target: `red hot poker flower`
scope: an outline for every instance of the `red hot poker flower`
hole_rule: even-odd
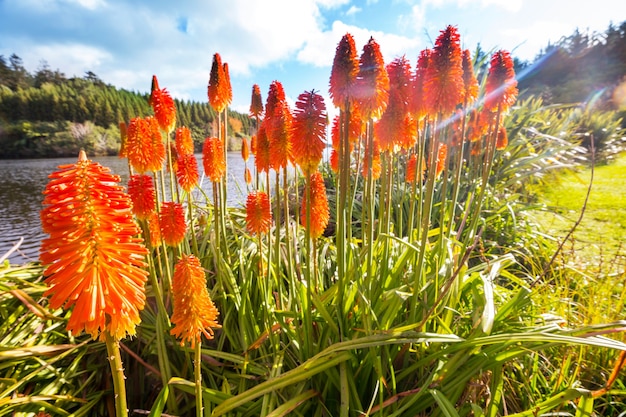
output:
[[[263,113],[263,105],[262,98],[259,85],[255,83],[252,88],[251,102],[250,107],[250,116],[260,118]]]
[[[310,177],[310,204],[307,204],[306,194],[302,200],[301,215],[301,224],[306,227],[307,208],[310,206],[310,227],[309,231],[312,238],[315,239],[321,236],[325,230],[328,224],[330,215],[324,180],[320,172],[316,170]]]
[[[338,173],[340,169],[339,164],[339,154],[336,149],[332,149],[330,156],[330,164],[331,168],[334,173]]]
[[[386,108],[388,99],[389,80],[380,48],[374,39],[370,38],[368,42],[364,47],[359,63],[359,72],[357,78],[355,92],[356,104],[364,120],[372,118],[379,118]]]
[[[165,161],[166,153],[166,149],[162,139],[157,120],[154,117],[150,116],[146,118],[133,118],[130,122],[127,131],[126,153],[130,164],[138,173],[143,173],[149,171],[158,171],[162,169]]]
[[[472,63],[470,51],[466,49],[463,51],[462,58],[463,75],[464,87],[464,102],[469,105],[473,104],[476,100],[478,96],[479,87],[477,79],[474,72],[474,68]]]
[[[415,72],[413,79],[409,110],[417,120],[421,120],[428,114],[428,108],[426,104],[425,97],[424,84],[426,73],[430,60],[431,50],[427,49],[420,52]]]
[[[220,53],[214,53],[207,92],[209,101],[210,104],[217,113],[221,113],[224,110],[228,103],[228,92],[225,86],[227,82],[222,63]]]
[[[224,146],[222,140],[216,137],[206,137],[203,148],[203,155],[202,160],[205,173],[213,183],[219,182],[222,180],[226,172],[226,168],[224,152]]]
[[[147,219],[156,209],[156,194],[152,176],[140,174],[135,174],[130,177],[128,184],[128,190],[132,203],[132,213],[139,219]]]
[[[45,268],[46,283],[50,288],[43,294],[50,297],[50,305],[54,310],[62,306],[68,309],[75,306],[66,328],[77,335],[84,331],[95,338],[105,332],[118,339],[135,334],[135,327],[140,321],[139,311],[143,309],[145,301],[146,264],[143,259],[148,252],[138,235],[140,230],[132,218],[130,198],[119,185],[120,177],[110,174],[109,169],[87,159],[85,153],[81,151],[77,164],[59,166],[60,170],[52,174],[44,192],[43,208],[40,214],[43,231],[50,236],[42,241],[40,259]]]
[[[436,163],[436,172],[435,174],[437,178],[443,171],[445,167],[447,156],[447,145],[442,143],[439,144],[439,145]]]
[[[424,158],[422,158],[421,171],[420,175],[418,177],[417,172],[418,167],[417,160],[417,155],[412,153],[407,162],[405,177],[405,182],[412,183],[416,182],[421,183],[424,172],[426,168],[426,164],[425,163]]]
[[[282,84],[278,81],[274,81],[270,86],[266,106],[265,116],[266,132],[270,145],[271,150],[270,157],[270,167],[275,170],[286,167],[288,163],[292,161],[292,145],[289,133],[292,120],[292,116],[285,98],[285,94]]]
[[[330,84],[329,93],[334,105],[341,110],[347,110],[346,106],[351,106],[354,96],[354,89],[359,69],[355,44],[354,39],[351,34],[347,33],[342,38],[337,46],[330,77]]]
[[[267,194],[261,191],[253,192],[248,195],[246,203],[246,226],[249,231],[254,234],[261,234],[266,233],[270,230],[272,219],[270,204],[270,200]]]
[[[257,151],[257,137],[256,135],[252,135],[250,139],[250,152],[254,155],[256,155]],[[260,125],[259,128],[260,130]]]
[[[228,63],[223,63],[223,68],[224,82],[222,85],[223,90],[223,94],[226,100],[226,105],[230,104],[232,101],[233,96]]]
[[[183,155],[179,155],[177,161],[177,167],[176,174],[177,180],[182,189],[189,193],[194,187],[198,185],[199,180],[199,176],[197,162],[195,155],[191,154],[185,154]]]
[[[496,150],[501,150],[505,149],[508,145],[508,137],[506,129],[502,124],[499,128],[496,140]]]
[[[159,245],[161,240],[161,234],[160,230],[159,217],[158,213],[154,210],[147,219],[150,238],[150,246],[155,247]]]
[[[205,273],[197,257],[183,254],[176,264],[172,280],[173,308],[172,323],[175,327],[169,332],[180,340],[181,346],[187,342],[191,343],[192,348],[201,341],[201,336],[203,333],[208,340],[214,337],[213,329],[222,327],[216,322],[219,313],[212,300],[207,289]]]
[[[206,278],[200,260],[194,256],[183,254],[174,267],[174,275],[172,279],[172,290],[174,309],[172,316],[172,323],[175,327],[169,332],[180,340],[181,347],[186,342],[190,342],[193,349],[199,341],[202,334],[208,339],[213,339],[213,329],[222,327],[217,322],[218,312],[206,286]]]
[[[270,166],[270,143],[266,133],[266,125],[265,120],[260,126],[256,137],[256,141],[255,166],[258,172],[269,172]]]
[[[509,109],[516,101],[518,92],[513,65],[513,61],[510,55],[507,51],[500,50],[494,53],[491,58],[489,72],[487,78],[485,90],[485,107],[490,110],[496,111],[499,105],[500,105],[503,112]]]
[[[169,133],[173,130],[176,122],[176,109],[174,101],[167,90],[158,88],[158,82],[156,82],[156,76],[153,76],[153,87],[155,84],[157,88],[153,88],[151,92],[151,96],[149,101],[152,107],[160,127],[164,132]]]
[[[247,139],[244,137],[242,140],[241,154],[244,161],[245,162],[247,162],[249,158],[249,153],[250,153]]]
[[[183,242],[187,229],[184,210],[182,204],[173,202],[165,202],[161,204],[159,219],[161,236],[166,245],[175,246]]]
[[[436,114],[441,112],[443,117],[447,117],[455,111],[457,105],[462,102],[463,94],[463,79],[462,56],[460,45],[460,36],[457,30],[454,26],[448,26],[440,35],[437,39],[431,55],[426,73],[424,84],[426,103],[431,113]]]
[[[326,145],[324,141],[326,132],[327,120],[326,107],[322,96],[313,91],[300,94],[295,106],[293,121],[291,127],[291,138],[294,161],[302,168],[303,172],[307,174],[317,169],[322,158],[324,149]]]
[[[190,130],[184,126],[177,129],[175,135],[175,141],[176,151],[178,155],[194,154],[194,145]]]

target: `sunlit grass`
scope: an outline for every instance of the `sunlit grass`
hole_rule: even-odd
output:
[[[623,256],[625,249],[624,245],[626,241],[626,186],[626,155],[622,155],[612,163],[595,167],[593,181],[589,198],[582,222],[572,235],[574,247],[581,260],[597,263],[599,255],[608,260],[620,252]],[[580,171],[560,173],[541,190],[541,200],[549,210],[538,215],[538,219],[550,234],[556,237],[564,237],[579,218],[591,180],[591,168],[586,168]]]

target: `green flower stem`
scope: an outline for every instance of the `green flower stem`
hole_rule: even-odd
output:
[[[202,417],[203,415],[202,383],[201,362],[201,341],[198,341],[194,348],[194,373],[195,391],[196,413],[196,417]]]
[[[114,387],[116,413],[116,417],[123,417],[128,416],[124,370],[120,352],[119,340],[110,335],[109,331],[104,331],[108,357],[110,364]]]

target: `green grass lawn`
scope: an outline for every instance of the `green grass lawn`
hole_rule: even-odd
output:
[[[565,248],[573,248],[580,258],[590,264],[601,261],[620,261],[623,266],[626,253],[626,153],[610,164],[595,167],[590,196],[582,221],[573,234],[571,243],[566,244]],[[587,168],[581,171],[565,173],[559,176],[547,186],[542,187],[540,201],[547,205],[547,210],[538,214],[538,220],[547,232],[561,241],[579,218],[591,180],[591,169]]]

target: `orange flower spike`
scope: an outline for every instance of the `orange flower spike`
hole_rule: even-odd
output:
[[[184,210],[182,204],[173,202],[162,202],[159,217],[161,236],[166,245],[175,246],[183,242],[187,229]]]
[[[156,75],[153,75],[151,82],[151,93],[149,99],[148,97],[148,102],[151,107],[152,105],[152,96],[154,92],[154,91],[159,89],[159,84]]]
[[[266,233],[271,229],[272,217],[270,205],[270,200],[267,194],[261,191],[258,191],[248,194],[246,204],[246,224],[247,230],[253,234],[261,234]]]
[[[464,86],[464,102],[468,105],[473,104],[476,100],[478,96],[479,88],[478,82],[474,72],[474,67],[471,58],[470,50],[463,50],[462,57],[463,78]]]
[[[313,239],[319,238],[325,230],[328,224],[330,216],[325,184],[322,175],[318,170],[310,176],[310,195],[311,199],[310,208],[310,228],[309,233]],[[302,225],[306,227],[307,204],[306,195],[303,198],[300,217]]]
[[[214,53],[207,92],[209,103],[217,113],[221,113],[227,105],[228,97],[225,96],[227,91],[224,85],[226,82],[224,70],[219,53]]]
[[[118,155],[120,158],[127,157],[126,149],[127,137],[127,127],[126,122],[122,121],[119,123],[120,135],[121,143],[119,153]]]
[[[132,201],[119,184],[120,178],[110,173],[109,169],[87,159],[85,153],[81,151],[77,163],[60,166],[60,170],[52,173],[44,192],[43,208],[40,214],[43,230],[50,236],[42,241],[40,259],[45,268],[44,275],[46,284],[50,287],[43,296],[50,296],[50,305],[52,309],[74,307],[66,328],[77,335],[84,331],[95,339],[99,335],[103,341],[105,332],[118,339],[135,334],[135,327],[140,321],[139,311],[143,309],[145,302],[145,283],[147,279],[145,256],[148,252],[139,236],[140,230],[133,220],[131,211]]]
[[[334,173],[338,173],[339,171],[339,155],[336,149],[332,149],[330,156],[330,166],[331,168]]]
[[[485,108],[496,111],[499,105],[501,106],[501,111],[505,113],[516,101],[518,92],[512,58],[507,51],[500,50],[494,53],[491,58],[489,72],[487,76],[485,91]]]
[[[143,173],[149,171],[158,171],[162,169],[166,156],[166,149],[162,139],[157,120],[154,117],[150,116],[146,118],[133,118],[130,122],[127,131],[126,153],[130,164],[138,173]]]
[[[442,143],[439,144],[439,145],[436,164],[436,169],[435,176],[438,177],[443,171],[445,167],[447,155],[447,145]]]
[[[242,138],[242,144],[241,151],[242,159],[245,161],[243,162],[247,162],[249,158],[249,148],[248,143],[246,137]]]
[[[270,166],[270,143],[266,131],[266,122],[264,121],[260,126],[258,132],[257,131],[255,162],[255,166],[258,172],[269,172]]]
[[[159,245],[161,240],[161,236],[159,218],[158,212],[154,211],[149,216],[147,219],[149,232],[150,236],[150,246],[155,247]]]
[[[411,154],[407,162],[405,174],[405,180],[407,183],[411,183],[415,182],[416,178],[417,166],[417,158],[416,154]]]
[[[223,67],[224,83],[222,84],[223,92],[226,102],[226,106],[230,104],[232,101],[233,95],[231,82],[230,78],[229,69],[228,63],[223,63]]]
[[[182,189],[189,193],[194,187],[198,185],[199,179],[198,167],[196,157],[192,154],[178,155],[176,175],[178,183]]]
[[[217,323],[219,313],[210,297],[207,287],[205,272],[196,256],[183,254],[175,266],[172,281],[173,305],[173,314],[171,320],[174,326],[169,333],[180,339],[181,346],[189,341],[193,349],[196,343],[200,343],[202,333],[208,339],[212,339],[214,335],[213,329],[222,327]]]
[[[294,160],[306,174],[316,170],[323,156],[323,152],[326,146],[325,139],[327,119],[326,107],[322,96],[312,91],[300,94],[295,106],[293,121],[291,127],[291,140]]]
[[[205,173],[213,183],[219,182],[222,180],[226,172],[226,166],[224,156],[224,146],[222,140],[216,137],[206,137],[203,148],[203,155],[202,160]]]
[[[257,135],[252,135],[250,141],[250,152],[254,155],[258,154],[257,153]],[[259,127],[260,129],[260,126]]]
[[[152,176],[140,174],[135,174],[130,177],[128,184],[128,193],[130,196],[132,203],[132,213],[139,219],[147,219],[156,209],[156,193]]]
[[[184,126],[177,129],[175,133],[175,141],[176,151],[178,155],[185,155],[194,153],[194,145],[190,130]]]
[[[359,71],[356,82],[355,94],[356,104],[363,119],[367,120],[371,118],[379,118],[387,106],[389,89],[389,79],[380,48],[374,39],[370,38],[368,42],[364,47],[359,63]]]
[[[249,111],[251,116],[260,118],[263,113],[263,105],[262,98],[259,85],[255,83],[252,88],[251,102]]]
[[[286,167],[288,163],[292,161],[292,146],[289,133],[292,120],[292,116],[285,98],[285,94],[282,84],[278,81],[274,81],[270,86],[267,100],[265,113],[266,133],[269,140],[271,150],[270,157],[270,167],[275,170]]]
[[[409,110],[413,115],[413,116],[419,120],[423,119],[428,113],[428,109],[426,105],[425,97],[424,84],[426,72],[430,61],[431,54],[431,50],[426,49],[421,52],[417,62],[415,73],[412,82],[412,87],[409,106]]]
[[[441,112],[443,117],[447,117],[455,111],[457,105],[462,102],[464,87],[463,78],[462,55],[460,44],[460,36],[457,30],[454,26],[448,26],[440,35],[437,39],[431,55],[425,76],[424,85],[426,104],[429,111],[434,114]]]
[[[496,140],[496,150],[504,150],[508,145],[508,137],[506,129],[502,124],[499,128]]]
[[[166,89],[161,89],[157,88],[152,90],[150,100],[150,104],[152,107],[160,128],[165,132],[169,134],[174,128],[176,121],[176,107],[174,101],[169,93]],[[155,76],[152,80],[156,80]]]
[[[411,74],[410,65],[404,57],[394,59],[387,67],[387,71],[389,75],[389,103],[379,122],[375,125],[380,145],[382,150],[393,150],[396,145],[408,148],[412,146],[415,140],[415,129],[411,129],[410,126],[414,125],[413,121],[409,116],[409,103],[411,84]]]
[[[337,46],[330,77],[330,82],[329,93],[334,105],[341,110],[347,110],[347,107],[351,107],[354,97],[354,90],[359,68],[355,43],[351,34],[347,33],[342,38]]]
[[[409,103],[411,88],[412,90],[411,69],[410,62],[403,56],[395,59],[386,67],[389,79],[389,103],[394,102],[401,104],[402,111],[407,111]]]
[[[244,179],[247,185],[250,185],[252,182],[252,175],[249,168],[246,167],[244,173]]]

